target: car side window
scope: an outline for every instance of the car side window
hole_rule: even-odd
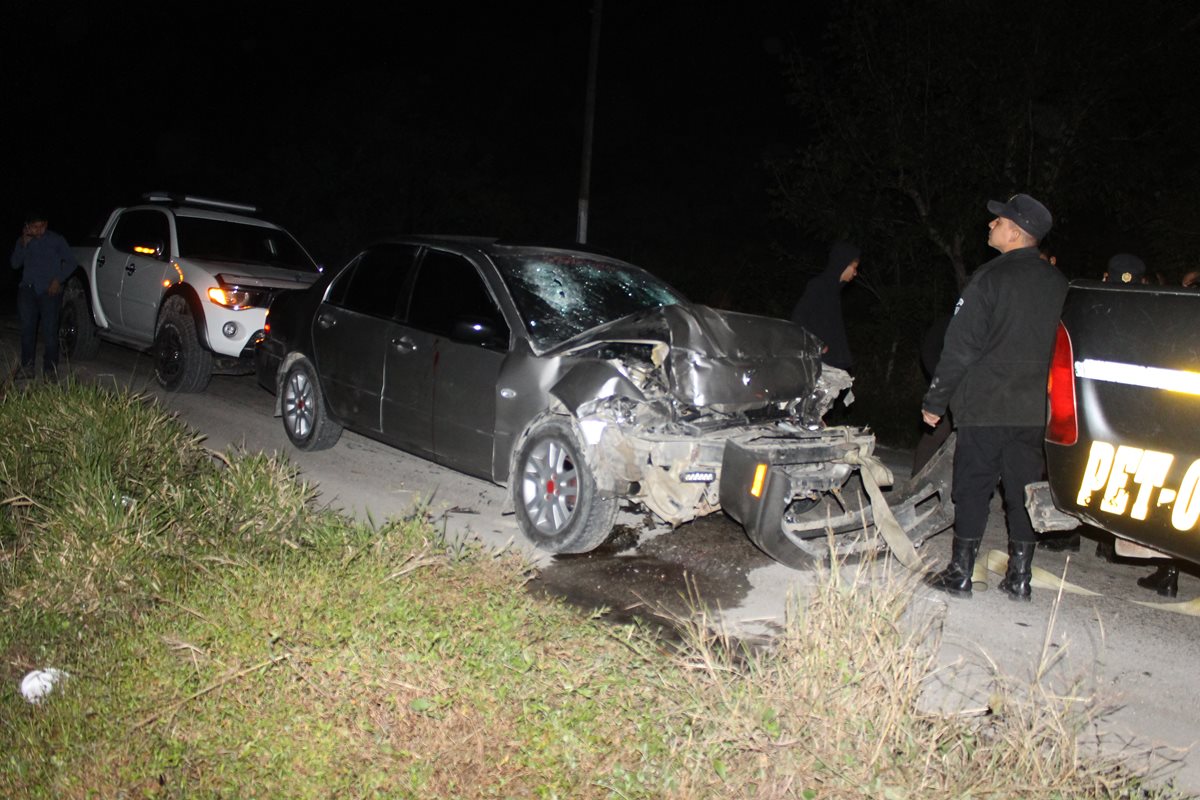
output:
[[[459,255],[431,249],[427,251],[422,261],[413,291],[408,318],[408,325],[457,340],[472,342],[494,349],[507,349],[509,338],[509,328],[483,280],[471,262]]]
[[[122,213],[110,238],[112,245],[123,253],[155,256],[161,260],[169,259],[170,231],[168,219],[164,213],[153,209],[129,211]],[[146,252],[146,248],[160,248],[158,253]]]
[[[327,296],[327,302],[358,312],[375,316],[391,318],[396,316],[402,294],[407,284],[418,248],[406,245],[387,244],[375,247],[366,251],[334,281]]]

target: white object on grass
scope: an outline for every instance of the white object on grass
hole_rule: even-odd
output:
[[[68,677],[67,673],[54,668],[30,671],[21,681],[20,690],[23,697],[30,703],[38,703],[53,690],[56,685]]]

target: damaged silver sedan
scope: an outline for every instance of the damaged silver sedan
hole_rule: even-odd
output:
[[[892,480],[874,455],[874,437],[866,428],[825,427],[820,419],[851,379],[842,371],[821,368],[819,340],[790,322],[695,306],[655,276],[620,260],[576,250],[513,245],[477,238],[411,237],[376,243],[305,291],[281,295],[270,308],[267,331],[256,349],[257,380],[276,395],[276,410],[292,443],[304,450],[333,446],[344,426],[461,471],[507,486],[521,530],[535,545],[557,554],[592,551],[609,536],[620,505],[636,502],[673,526],[723,509],[744,526],[755,544],[783,563],[798,565],[842,551],[881,546],[872,532],[879,505],[849,502],[842,491],[854,476],[871,488]],[[929,480],[894,499],[890,510],[913,540],[942,528],[944,486]]]

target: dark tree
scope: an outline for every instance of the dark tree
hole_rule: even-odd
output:
[[[891,283],[903,283],[907,274],[924,275],[937,262],[949,269],[960,289],[970,268],[987,258],[984,201],[1022,190],[1040,197],[1057,214],[1056,237],[1114,238],[1113,249],[1131,249],[1130,240],[1166,234],[1167,220],[1182,218],[1179,203],[1193,209],[1195,195],[1180,178],[1194,175],[1195,20],[1166,0],[1103,7],[1059,2],[986,3],[979,0],[886,0],[876,4],[844,2],[833,11],[822,52],[791,52],[785,63],[807,126],[793,152],[771,160],[777,213],[824,239],[849,233],[863,242],[868,252],[887,253]]]

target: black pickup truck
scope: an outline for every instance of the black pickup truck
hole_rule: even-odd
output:
[[[1200,563],[1200,292],[1189,289],[1079,281],[1072,283],[1065,302],[1048,380],[1049,417],[1046,436],[1048,482],[1027,487],[1027,507],[1037,530],[1066,530],[1085,522],[1115,534],[1118,555],[1137,557],[1172,556]]]

